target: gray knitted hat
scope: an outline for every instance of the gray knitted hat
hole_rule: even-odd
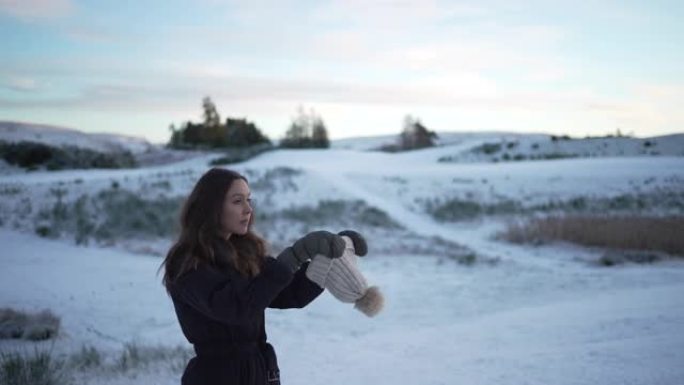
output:
[[[358,268],[357,263],[358,257],[355,253],[352,240],[346,236],[342,236],[346,244],[344,254],[339,258],[332,259],[321,255],[316,255],[306,270],[306,274],[309,279],[330,292],[336,298],[342,302],[349,303],[354,303],[356,308],[366,315],[372,317],[380,312],[384,304],[384,297],[377,286],[369,287],[367,281]]]

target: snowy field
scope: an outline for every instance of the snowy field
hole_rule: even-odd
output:
[[[360,143],[350,141],[331,150],[273,151],[233,167],[249,176],[260,210],[285,210],[334,198],[342,202],[359,200],[388,214],[401,229],[380,229],[359,225],[369,236],[370,255],[360,261],[369,282],[380,287],[386,298],[386,309],[375,318],[369,318],[325,293],[304,310],[267,310],[267,333],[279,356],[283,384],[672,384],[684,384],[684,260],[674,259],[654,264],[601,267],[596,263],[603,251],[565,244],[522,246],[493,240],[492,236],[503,227],[504,219],[498,216],[484,216],[461,222],[439,222],[424,208],[426,200],[470,199],[485,203],[514,200],[527,207],[549,201],[577,198],[608,198],[636,192],[643,194],[681,194],[684,190],[684,157],[676,156],[589,158],[500,163],[482,162],[437,162],[440,157],[463,150],[464,143],[456,139],[441,148],[398,154],[366,152]],[[30,215],[20,216],[28,201],[34,214],[42,204],[52,205],[50,192],[61,186],[66,201],[107,189],[114,181],[120,189],[138,190],[161,180],[168,181],[163,190],[143,190],[150,195],[183,196],[206,168],[209,157],[145,169],[41,172],[0,176],[3,222],[0,232],[0,306],[31,311],[49,308],[62,319],[58,338],[41,343],[0,339],[0,352],[32,352],[34,348],[51,349],[56,356],[68,357],[86,346],[96,347],[110,364],[71,373],[73,384],[178,384],[188,350],[157,272],[161,253],[171,240],[152,240],[149,254],[128,252],[121,244],[77,246],[72,238],[44,239],[34,234]],[[121,351],[132,345],[170,351],[180,346],[182,353],[130,369],[113,370]],[[429,244],[439,237],[444,245],[461,245],[478,255],[475,264],[462,265]],[[275,244],[286,242],[308,228],[300,223],[290,227],[286,221],[266,230],[272,238],[279,229],[290,229]],[[403,248],[405,237],[422,244],[422,248]],[[269,175],[277,182],[262,188]],[[283,176],[283,167],[297,171]],[[481,143],[491,138],[470,138]],[[330,230],[343,230],[333,223]]]

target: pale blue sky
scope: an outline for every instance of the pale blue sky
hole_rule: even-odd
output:
[[[55,124],[92,132],[103,131],[143,136],[156,143],[169,140],[168,124],[200,119],[202,96],[212,96],[222,116],[247,117],[273,139],[281,138],[299,105],[316,110],[325,120],[332,138],[398,133],[406,113],[417,116],[431,129],[449,131],[501,130],[558,133],[580,136],[622,132],[646,136],[684,131],[684,2],[680,1],[376,1],[138,1],[0,0],[0,119]]]

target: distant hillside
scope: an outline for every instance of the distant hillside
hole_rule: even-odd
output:
[[[331,148],[340,149],[358,150],[363,151],[376,150],[386,145],[396,144],[398,139],[398,134],[385,135],[345,138],[331,141]],[[499,137],[507,133],[493,132],[463,133],[459,132],[437,132],[438,138],[435,143],[439,146],[443,146],[462,143],[465,140],[470,140],[474,138]]]
[[[34,142],[56,147],[73,146],[86,150],[91,150],[99,153],[116,155],[128,153],[133,155],[138,166],[146,166],[166,164],[197,157],[207,153],[199,151],[181,151],[168,149],[163,146],[152,144],[143,138],[106,133],[87,133],[73,129],[50,125],[25,123],[6,121],[0,121],[0,141],[11,143]],[[22,172],[22,169],[8,165],[0,159],[0,170],[4,173]]]
[[[87,133],[73,129],[49,125],[24,123],[5,121],[0,121],[0,139],[12,143],[27,141],[43,143],[55,146],[69,145],[106,153],[128,151],[134,154],[137,154],[149,151],[155,147],[143,138],[113,134],[97,133]]]
[[[641,156],[684,156],[684,134],[676,134],[646,138],[617,137],[574,138],[544,134],[534,134],[503,132],[437,132],[439,137],[435,147],[414,151],[410,151],[405,154],[417,152],[441,162],[495,162],[571,158]],[[397,142],[397,135],[384,135],[380,136],[348,138],[332,141],[331,148],[367,151],[376,150],[385,145]]]
[[[437,147],[405,152],[403,156],[425,156],[439,162],[494,162],[570,158],[637,156],[684,156],[684,134],[677,134],[647,138],[615,137],[587,138],[571,138],[546,134],[519,133],[495,131],[469,132],[438,132]],[[56,146],[69,145],[105,153],[131,152],[140,166],[145,166],[166,164],[206,155],[204,151],[187,151],[171,150],[159,145],[154,145],[139,137],[110,134],[87,133],[72,129],[48,125],[0,121],[0,141],[12,142],[31,141]],[[331,149],[365,151],[374,151],[388,144],[396,143],[398,135],[380,135],[339,139],[331,141]]]
[[[542,135],[515,135],[509,134],[496,137],[481,138],[472,142],[472,146],[463,146],[457,151],[450,153],[443,153],[438,160],[442,162],[489,162],[535,160],[570,158],[614,157],[655,156],[684,156],[684,134],[677,134],[647,138],[617,137],[574,138],[564,136]]]

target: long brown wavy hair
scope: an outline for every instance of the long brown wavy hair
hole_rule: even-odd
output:
[[[247,234],[232,234],[227,241],[221,234],[221,216],[225,197],[233,182],[238,179],[247,180],[244,176],[232,170],[217,168],[212,168],[201,177],[184,203],[180,217],[181,228],[179,238],[169,250],[160,268],[164,268],[163,283],[167,289],[182,275],[192,269],[196,268],[201,264],[207,264],[222,269],[231,266],[245,276],[252,277],[259,273],[266,251],[266,242],[251,231],[255,215],[253,211],[250,219]]]

